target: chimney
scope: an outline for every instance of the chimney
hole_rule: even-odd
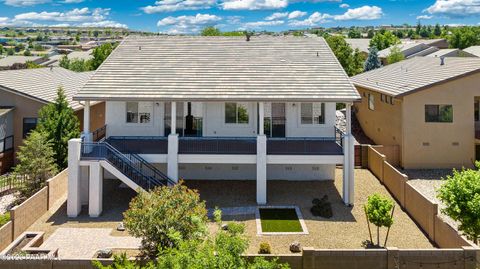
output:
[[[442,66],[445,65],[445,57],[440,57],[440,61],[441,61],[440,65]]]

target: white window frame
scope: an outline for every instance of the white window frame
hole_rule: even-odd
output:
[[[223,121],[225,125],[234,126],[249,126],[251,121],[251,117],[250,104],[245,102],[227,102],[223,103]],[[227,103],[228,104],[235,104],[235,122],[231,122],[227,123],[226,110]],[[247,113],[248,118],[246,123],[239,123],[238,120],[238,105],[241,104],[245,106]]]
[[[375,96],[371,93],[368,94],[368,100],[367,98],[368,104],[367,102],[368,108],[368,109],[374,111],[375,109]]]
[[[298,113],[298,117],[300,125],[300,126],[305,127],[311,127],[322,126],[326,125],[327,118],[326,117],[326,112],[327,108],[326,107],[326,103],[322,102],[301,102],[303,103],[299,103]],[[323,108],[323,110],[324,116],[323,114],[324,120],[324,122],[322,123],[316,123],[313,116],[313,106],[312,109],[312,123],[302,123],[302,104],[313,104],[320,104],[321,107],[323,103],[324,110]]]
[[[125,102],[125,109],[124,113],[125,117],[125,122],[127,125],[142,126],[151,126],[153,125],[154,117],[154,104],[153,102],[143,101],[129,101]],[[128,109],[128,103],[137,103],[137,107],[139,108],[140,107],[140,103],[145,103],[150,104],[150,108],[151,108],[149,112],[150,114],[150,121],[146,123],[136,122],[128,122],[128,115],[127,117]],[[140,110],[136,113],[140,114]],[[139,115],[138,117],[138,121],[140,119]]]

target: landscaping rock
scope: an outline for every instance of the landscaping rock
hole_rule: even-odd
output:
[[[228,230],[228,225],[226,224],[222,224],[221,227],[222,230]]]
[[[117,231],[125,231],[125,228],[123,222],[121,222],[117,227]]]
[[[108,258],[112,257],[113,253],[111,249],[102,249],[97,252],[97,258]]]
[[[289,248],[292,253],[297,253],[301,252],[301,244],[299,242],[295,241],[296,242],[291,243]]]

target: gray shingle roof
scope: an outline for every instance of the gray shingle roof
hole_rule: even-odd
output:
[[[472,47],[465,48],[463,51],[467,52],[474,55],[478,57],[480,57],[480,46],[470,46]]]
[[[83,107],[78,101],[73,101],[72,98],[93,74],[93,72],[88,72],[78,73],[65,69],[59,67],[51,68],[46,68],[15,70],[0,71],[0,90],[3,88],[14,92],[34,98],[47,103],[55,100],[58,87],[62,86],[64,90],[70,105],[75,111]]]
[[[124,41],[109,57],[74,98],[76,100],[188,100],[196,101],[253,100],[271,101],[290,100],[352,101],[359,99],[359,95],[326,43],[323,38],[299,37],[252,37],[249,43],[243,37],[182,37],[178,36],[136,37],[131,36]]]
[[[454,57],[445,59],[444,65],[440,65],[441,59],[432,57],[416,57],[393,64],[377,69],[352,77],[352,82],[357,86],[377,91],[394,96],[400,96],[408,94],[415,91],[431,87],[433,85],[454,79],[476,72],[480,72],[480,58],[464,57]]]

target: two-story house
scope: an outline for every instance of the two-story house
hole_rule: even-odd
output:
[[[106,102],[106,141],[91,143],[91,130],[84,128],[83,138],[69,141],[69,154],[68,216],[74,217],[80,213],[81,205],[88,204],[90,217],[98,216],[102,210],[102,191],[103,177],[106,171],[134,189],[149,189],[155,186],[176,183],[178,179],[227,180],[255,180],[257,204],[267,204],[267,180],[334,180],[336,165],[343,164],[344,178],[343,198],[346,205],[352,204],[354,189],[353,144],[349,117],[345,134],[335,128],[336,103],[345,103],[349,115],[353,102],[361,98],[323,38],[311,37],[253,37],[249,40],[243,37],[130,37],[123,41],[73,99],[85,102],[85,123],[89,120],[89,102]]]

